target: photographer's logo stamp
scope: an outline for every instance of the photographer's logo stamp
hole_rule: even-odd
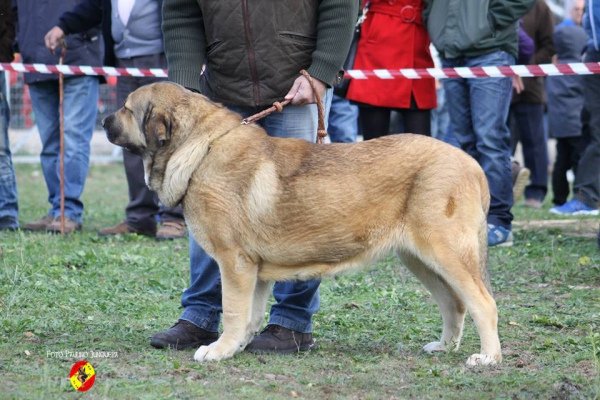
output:
[[[94,369],[90,363],[84,360],[82,360],[74,364],[71,369],[70,374],[70,381],[73,387],[80,392],[84,392],[90,389],[94,385],[95,379],[95,373]]]

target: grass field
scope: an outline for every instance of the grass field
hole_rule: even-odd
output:
[[[22,232],[0,232],[0,398],[128,398],[135,399],[196,398],[233,399],[403,399],[407,398],[504,399],[597,399],[600,395],[600,255],[596,248],[597,218],[551,228],[522,229],[516,232],[516,246],[505,249],[491,249],[489,264],[499,312],[499,327],[505,362],[495,367],[468,369],[463,365],[469,355],[479,351],[479,341],[472,321],[468,316],[464,338],[459,352],[431,356],[420,351],[423,345],[439,338],[442,322],[437,308],[427,291],[392,257],[361,273],[323,280],[321,287],[321,310],[314,318],[317,349],[306,354],[286,356],[240,354],[231,360],[203,365],[192,361],[194,351],[159,351],[148,346],[151,335],[172,325],[179,315],[180,294],[188,282],[188,241],[160,242],[142,237],[98,238],[96,230],[120,221],[128,198],[122,165],[92,167],[84,195],[86,218],[83,232],[67,237]],[[21,223],[42,217],[47,211],[45,182],[37,166],[18,166]],[[85,356],[96,370],[95,386],[83,395],[74,391],[68,379],[71,365]],[[549,219],[548,204],[540,211],[514,208],[518,225]],[[102,352],[115,358],[95,357],[93,352]]]

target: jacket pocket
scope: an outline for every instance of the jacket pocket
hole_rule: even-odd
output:
[[[206,55],[209,55],[213,53],[221,46],[222,42],[220,39],[218,40],[216,40],[209,44],[208,45],[206,48]]]
[[[279,31],[278,34],[279,38],[285,41],[293,42],[299,44],[314,45],[316,42],[316,37],[300,33],[287,31]]]

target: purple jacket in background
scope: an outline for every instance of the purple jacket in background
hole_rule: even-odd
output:
[[[519,21],[518,38],[518,53],[517,64],[521,65],[528,64],[534,53],[535,47],[534,40],[523,30],[522,25],[522,20]]]

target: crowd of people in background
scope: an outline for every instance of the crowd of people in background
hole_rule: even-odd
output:
[[[332,93],[352,41],[352,31],[359,15],[361,25],[353,61],[354,70],[448,67],[473,67],[600,61],[600,0],[572,0],[567,5],[568,17],[558,23],[544,0],[483,1],[479,0],[332,0],[251,4],[226,0],[216,3],[198,0],[19,0],[0,0],[0,62],[10,62],[17,51],[25,63],[59,64],[62,43],[66,43],[65,64],[146,68],[168,68],[170,79],[248,117],[284,97],[293,102],[281,113],[273,114],[259,122],[270,135],[315,140],[317,115],[311,86],[298,72],[304,68],[314,77],[328,116],[332,142],[349,142],[374,139],[393,133],[408,132],[436,137],[462,149],[479,162],[488,180],[491,198],[488,220],[488,242],[490,246],[512,246],[512,207],[524,195],[523,207],[541,208],[551,182],[553,207],[548,212],[563,215],[599,215],[600,188],[600,75],[519,78],[351,80],[343,95]],[[40,159],[48,194],[49,210],[40,220],[19,224],[16,180],[8,142],[8,107],[3,74],[0,110],[0,230],[60,231],[59,160],[59,86],[56,74],[25,74],[42,144]],[[103,77],[69,76],[64,79],[65,195],[66,232],[81,230],[85,206],[81,200],[88,169],[99,87]],[[183,314],[173,328],[156,334],[150,343],[156,347],[186,348],[216,341],[221,308],[219,271],[215,261],[190,237],[191,284],[182,297]],[[275,300],[267,328],[248,345],[248,350],[284,352],[307,350],[313,346],[311,317],[319,308],[318,281],[275,284]],[[98,232],[100,236],[138,234],[164,239],[176,239],[188,236],[181,207],[166,208],[145,185],[142,158],[125,150],[122,155],[130,195],[123,222]],[[117,96],[119,106],[133,90],[161,79],[157,78],[118,77]],[[556,138],[556,160],[549,178],[548,137]],[[522,147],[524,167],[514,161],[518,142]],[[567,178],[569,170],[575,175],[572,188]]]

